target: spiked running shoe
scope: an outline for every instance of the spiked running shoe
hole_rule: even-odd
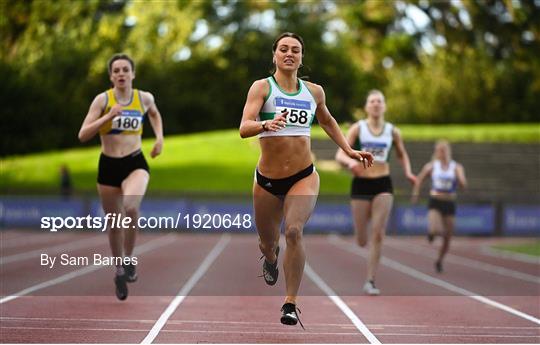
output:
[[[115,292],[118,299],[123,301],[124,300],[128,297],[127,278],[126,274],[122,275],[116,275],[114,279],[115,284],[116,288]]]
[[[376,296],[380,294],[380,290],[379,289],[375,287],[375,284],[373,280],[370,280],[366,282],[363,287],[363,291],[367,294],[371,296]]]
[[[138,278],[138,276],[136,272],[136,266],[132,263],[128,263],[130,264],[124,264],[122,265],[125,271],[126,281],[129,283],[136,282]]]
[[[297,313],[301,313],[301,311],[297,308],[295,304],[291,303],[285,303],[282,307],[281,309],[282,315],[280,320],[282,324],[287,325],[293,325],[293,326],[299,323],[303,329],[305,329]]]
[[[435,269],[438,273],[442,273],[443,271],[442,261],[439,260],[435,262]]]
[[[279,273],[278,266],[278,257],[280,249],[278,245],[275,252],[276,256],[276,261],[272,264],[267,262],[266,258],[263,263],[263,272],[261,276],[263,277],[266,283],[267,284],[271,286],[275,285],[277,282]],[[261,259],[265,257],[263,256],[262,255]]]

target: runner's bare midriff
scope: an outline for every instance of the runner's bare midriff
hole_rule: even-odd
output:
[[[384,162],[374,162],[373,166],[366,169],[364,169],[362,164],[355,166],[352,171],[354,176],[364,178],[377,178],[390,175],[390,168],[388,163]]]
[[[285,178],[291,176],[308,167],[312,162],[310,143],[310,137],[304,136],[284,136],[282,137],[268,137],[260,139],[261,155],[258,165],[259,172],[265,177],[275,179]]]
[[[436,191],[432,190],[431,192],[430,190],[430,196],[440,200],[453,201],[456,199],[456,193],[449,193]]]
[[[107,135],[101,135],[101,148],[103,153],[107,156],[117,158],[123,157],[141,148],[141,139],[140,135]]]

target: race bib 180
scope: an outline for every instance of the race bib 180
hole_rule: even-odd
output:
[[[142,117],[139,112],[132,112],[123,110],[121,115],[117,116],[112,119],[112,129],[126,131],[137,131],[141,129],[142,123]]]
[[[276,97],[275,100],[276,114],[280,114],[288,111],[289,113],[287,116],[287,126],[310,127],[313,118],[313,114],[311,112],[311,106],[309,101],[298,100],[294,99],[289,99],[280,97]]]

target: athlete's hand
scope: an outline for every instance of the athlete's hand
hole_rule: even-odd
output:
[[[406,174],[406,177],[409,182],[413,185],[415,185],[417,181],[417,179],[415,175],[411,173],[410,174]]]
[[[369,152],[365,151],[361,151],[351,150],[348,154],[348,156],[352,158],[357,160],[363,164],[364,168],[371,167],[373,164],[374,159],[373,155]]]
[[[158,156],[162,151],[163,144],[163,140],[156,140],[156,141],[150,153],[151,158],[154,158]]]
[[[355,176],[360,176],[362,172],[364,169],[365,163],[363,164],[359,161],[355,159],[350,161],[347,167],[354,177]]]
[[[115,104],[110,110],[108,114],[108,117],[111,119],[115,117],[116,116],[121,115],[122,111],[122,106],[118,104]]]
[[[276,132],[285,128],[286,126],[286,116],[288,115],[288,111],[287,111],[275,116],[273,120],[267,121],[266,127],[268,131],[271,131]]]

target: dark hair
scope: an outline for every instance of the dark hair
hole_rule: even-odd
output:
[[[134,61],[126,54],[122,53],[119,53],[115,54],[109,59],[108,64],[108,71],[110,75],[112,72],[112,65],[115,61],[120,60],[127,60],[130,64],[133,72],[134,70],[135,72],[135,66]]]
[[[302,38],[302,37],[297,34],[289,32],[284,32],[276,38],[272,46],[272,53],[275,53],[277,47],[280,40],[287,37],[293,38],[299,41],[301,45],[302,57],[305,53],[304,42]],[[274,63],[273,63],[271,68],[270,69],[270,74],[272,74],[273,75],[276,71],[276,67]],[[304,76],[300,78],[304,79]]]
[[[289,32],[285,32],[283,33],[277,37],[273,44],[272,49],[273,54],[276,51],[279,41],[284,38],[287,37],[293,38],[297,40],[301,43],[302,53],[303,56],[305,52],[304,46],[304,42],[301,36],[298,35],[294,33]]]

